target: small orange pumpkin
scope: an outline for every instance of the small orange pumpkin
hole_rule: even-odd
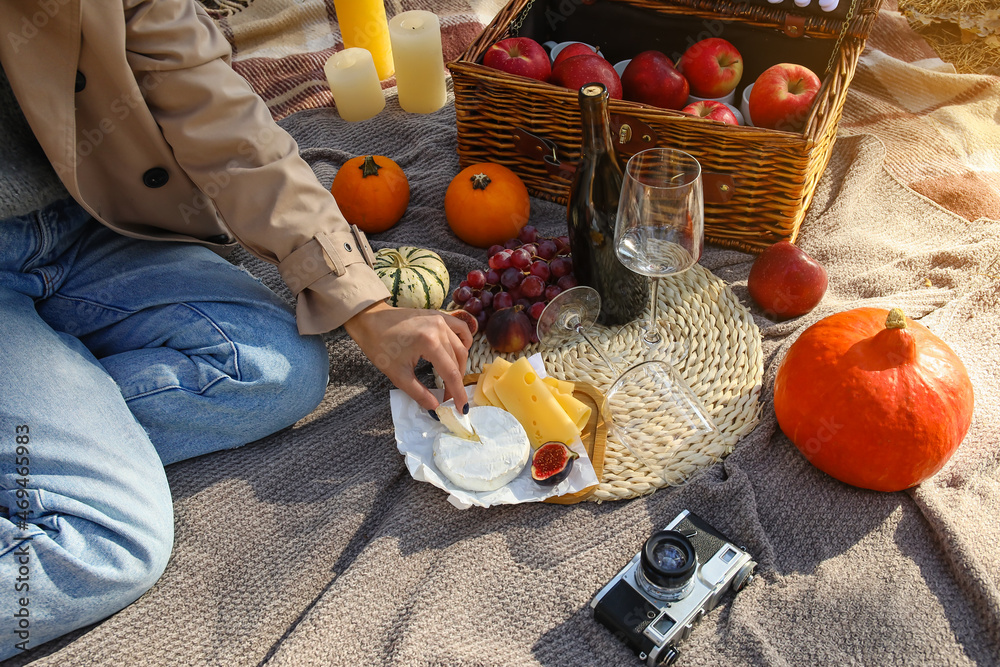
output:
[[[331,191],[347,221],[358,226],[364,233],[378,233],[389,229],[401,219],[407,208],[410,197],[409,183],[402,169],[392,160],[384,156],[367,155],[350,159],[340,168],[332,184]]]
[[[963,363],[945,343],[919,323],[908,320],[900,309],[861,308],[831,315],[812,325],[792,344],[778,370],[774,390],[774,406],[780,428],[811,463],[828,474],[850,485],[881,491],[896,491],[915,486],[941,469],[965,437],[971,422],[974,402],[973,388]]]
[[[526,186],[515,173],[503,165],[492,163],[482,163],[472,165],[462,170],[451,182],[445,194],[445,212],[448,223],[454,233],[462,240],[471,245],[483,248],[502,243],[517,236],[522,227],[527,223],[530,215],[530,200]]]

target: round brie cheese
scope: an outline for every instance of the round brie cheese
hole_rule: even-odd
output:
[[[436,437],[433,447],[434,463],[442,474],[456,486],[471,491],[491,491],[501,488],[517,476],[529,460],[531,449],[527,434],[516,418],[507,411],[491,406],[483,406],[470,408],[469,419],[472,427],[480,441],[462,438],[450,433],[442,433]]]

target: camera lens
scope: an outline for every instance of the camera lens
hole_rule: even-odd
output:
[[[654,547],[653,552],[653,561],[659,570],[676,571],[684,567],[687,562],[686,554],[676,545],[664,542],[661,542]]]
[[[697,565],[696,555],[690,540],[678,531],[659,531],[648,539],[642,550],[637,582],[653,596],[664,600],[680,600],[691,591],[692,578]]]

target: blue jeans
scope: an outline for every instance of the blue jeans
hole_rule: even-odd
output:
[[[287,427],[312,411],[323,398],[330,364],[322,338],[299,336],[291,310],[262,284],[205,248],[188,244],[147,242],[121,236],[101,226],[72,201],[63,201],[31,215],[0,221],[0,659],[106,617],[134,601],[156,582],[166,566],[173,540],[172,503],[163,465],[222,449],[237,447]]]

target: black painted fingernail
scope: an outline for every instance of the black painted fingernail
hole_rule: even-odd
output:
[[[431,418],[432,418],[437,421],[440,421],[440,419],[434,410],[428,409],[427,411]]]
[[[464,405],[463,410],[463,414],[466,415],[469,413],[470,406],[469,406],[468,402]]]

